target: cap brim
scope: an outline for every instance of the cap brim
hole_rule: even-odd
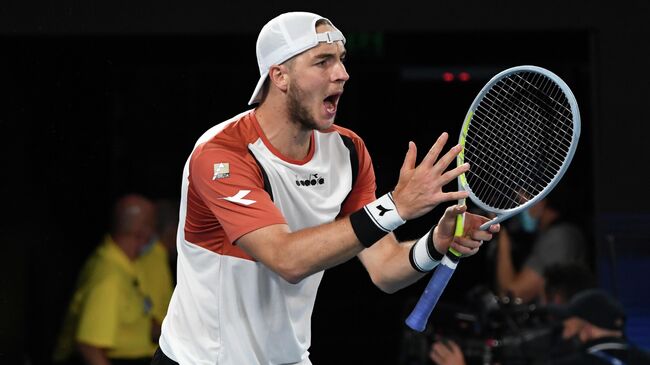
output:
[[[261,74],[260,78],[248,103],[248,105],[252,105],[252,104],[260,102],[261,98],[261,94],[262,88],[268,75],[268,72],[264,72],[266,73]]]

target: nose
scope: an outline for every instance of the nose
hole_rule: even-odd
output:
[[[344,82],[348,80],[350,76],[348,74],[344,64],[340,61],[338,61],[334,68],[333,74],[332,75],[335,82],[339,81],[343,81]]]

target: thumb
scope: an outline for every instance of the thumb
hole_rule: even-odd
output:
[[[463,214],[467,209],[466,205],[454,205],[447,208],[444,213],[440,220],[439,225],[444,227],[446,232],[450,232],[451,236],[455,232],[456,226],[456,219],[459,214]]]
[[[409,141],[408,150],[405,157],[403,164],[400,171],[405,172],[415,168],[415,166],[417,155],[417,149],[415,143],[411,141]]]
[[[464,205],[457,205],[459,204],[448,207],[445,211],[443,217],[443,219],[448,220],[452,220],[455,222],[456,217],[460,214],[462,214],[466,212],[467,206],[463,204]]]

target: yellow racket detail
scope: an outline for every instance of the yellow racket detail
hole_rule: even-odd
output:
[[[459,143],[463,148],[457,157],[457,166],[463,165],[465,157],[464,154],[465,137],[467,133],[471,119],[473,115],[473,111],[468,111],[461,133],[459,140]],[[457,216],[456,222],[455,237],[462,237],[464,233],[464,214]],[[464,173],[459,176],[459,189],[463,189],[467,183],[466,178]],[[461,254],[455,250],[450,248],[450,252],[456,256],[460,258]],[[465,204],[465,199],[462,199],[457,203],[461,206]]]

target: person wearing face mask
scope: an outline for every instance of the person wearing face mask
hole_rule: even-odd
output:
[[[156,343],[160,333],[160,325],[165,314],[172,289],[171,276],[164,250],[155,235],[156,213],[154,204],[143,196],[131,194],[119,199],[114,206],[110,231],[84,264],[68,309],[53,357],[54,363],[103,365],[110,364],[148,364],[156,348]]]
[[[584,263],[586,258],[585,238],[581,229],[567,218],[567,209],[564,205],[570,201],[566,196],[566,191],[558,187],[546,197],[535,204],[518,216],[520,227],[527,235],[517,237],[529,237],[530,242],[515,241],[506,228],[502,229],[497,239],[496,260],[496,283],[498,292],[502,295],[520,299],[524,302],[529,302],[541,298],[544,288],[544,271],[554,264],[575,263]],[[522,267],[517,267],[512,256],[516,245],[530,245],[530,252],[523,261]]]

